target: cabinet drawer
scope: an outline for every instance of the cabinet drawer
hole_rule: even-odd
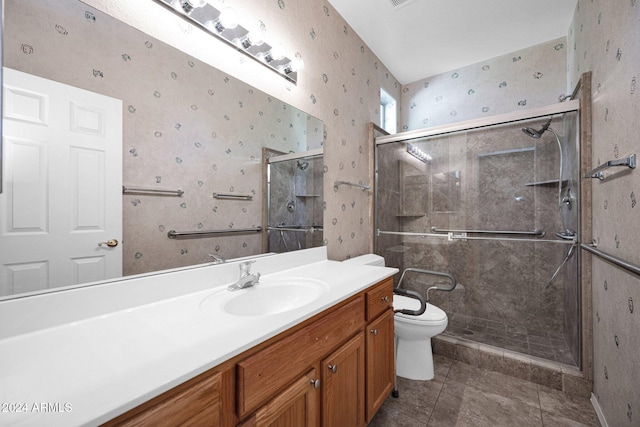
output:
[[[282,388],[356,332],[364,323],[364,298],[361,296],[330,314],[319,319],[237,364],[238,393],[238,410],[240,419],[260,405]]]
[[[198,426],[205,425],[213,427],[223,426],[222,415],[223,408],[222,401],[222,373],[206,373],[201,376],[189,381],[140,407],[145,409],[136,413],[136,409],[104,424],[103,426],[144,426],[148,425],[161,426],[179,425],[184,426]]]
[[[393,278],[388,278],[368,291],[366,293],[367,321],[368,321],[374,318],[385,310],[393,306]]]

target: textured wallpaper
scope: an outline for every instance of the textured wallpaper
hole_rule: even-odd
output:
[[[635,0],[619,1],[579,0],[568,37],[569,71],[570,85],[575,85],[583,72],[592,70],[593,106],[593,167],[609,160],[619,159],[640,151],[638,135],[640,108],[638,81],[640,77],[640,54],[638,42],[640,38],[640,4]],[[640,279],[594,257],[593,271],[594,392],[610,426],[640,426],[640,360],[638,353],[640,345]],[[615,168],[609,170],[605,180],[584,183],[593,187],[593,238],[601,250],[636,264],[640,264],[640,207],[636,204],[640,193],[640,173],[639,169]]]
[[[566,36],[549,42],[522,49],[518,51],[427,78],[402,86],[402,97],[401,130],[405,131],[440,125],[553,104],[567,94],[566,71],[567,55]]]

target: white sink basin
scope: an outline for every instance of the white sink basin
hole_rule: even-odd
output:
[[[220,294],[205,299],[201,305],[201,309],[207,311],[220,308],[230,314],[240,316],[265,316],[289,311],[306,305],[316,300],[328,291],[328,287],[326,283],[318,280],[305,278],[286,277],[284,278],[261,278],[259,284],[248,288],[232,292],[227,290],[223,291],[234,294],[220,307],[219,302]]]

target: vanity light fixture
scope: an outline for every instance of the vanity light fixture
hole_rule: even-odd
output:
[[[234,48],[276,72],[292,83],[297,83],[297,75],[302,62],[300,58],[293,60],[287,58],[284,46],[278,43],[270,45],[263,40],[263,32],[259,29],[250,32],[239,24],[239,18],[236,12],[228,7],[219,10],[213,6],[206,0],[155,0],[186,20],[204,30],[208,33],[227,43]]]
[[[432,160],[432,157],[414,145],[408,143],[407,146],[407,152],[414,157],[423,162],[426,163],[431,160]]]

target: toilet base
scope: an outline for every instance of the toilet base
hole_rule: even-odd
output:
[[[432,380],[434,377],[434,369],[431,339],[425,339],[410,341],[396,338],[396,375],[407,379],[416,380]]]

